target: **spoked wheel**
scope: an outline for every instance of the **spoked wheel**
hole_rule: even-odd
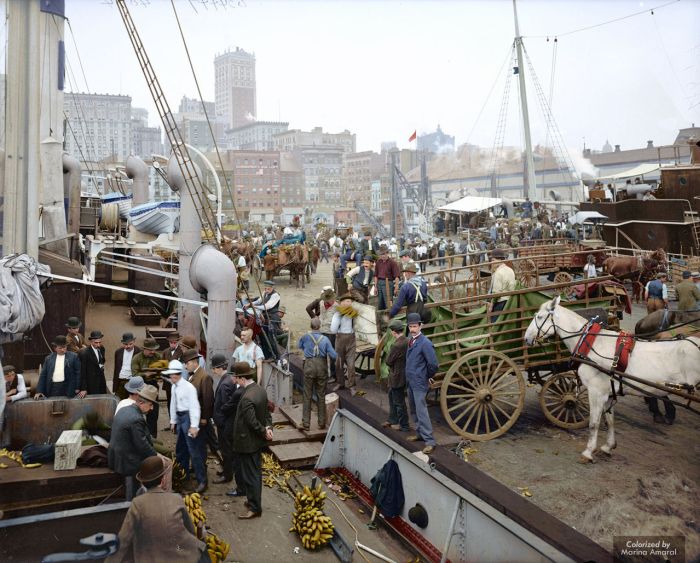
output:
[[[573,276],[568,272],[560,271],[555,275],[553,280],[554,284],[566,283],[570,284],[573,280]],[[555,290],[569,298],[574,294],[574,290],[573,286],[569,285],[568,286],[556,289],[558,290]]]
[[[550,376],[543,385],[540,394],[540,405],[547,419],[558,427],[569,429],[580,429],[588,426],[589,418],[589,409],[588,392],[573,372],[567,372]]]
[[[448,371],[442,383],[440,399],[442,413],[451,428],[461,436],[476,441],[486,441],[504,434],[515,422],[523,409],[526,387],[521,371],[510,358],[497,351],[483,349],[471,352],[460,358]]]
[[[377,383],[381,381],[382,356],[385,344],[386,335],[382,335],[375,349],[374,358],[374,367],[376,379]]]
[[[537,267],[534,261],[530,259],[520,261],[517,277],[523,287],[536,287],[538,280],[537,271]]]

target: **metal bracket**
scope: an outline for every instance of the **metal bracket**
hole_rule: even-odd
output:
[[[51,414],[54,415],[61,415],[65,414],[65,401],[63,400],[57,400],[59,401],[54,400],[53,402],[52,400],[51,410]]]

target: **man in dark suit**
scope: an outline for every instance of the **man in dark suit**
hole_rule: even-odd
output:
[[[54,352],[45,357],[42,367],[36,393],[34,399],[40,399],[46,397],[66,396],[72,399],[79,389],[80,379],[80,361],[77,354],[67,351],[67,339],[63,334],[55,337],[52,343]]]
[[[238,456],[238,461],[236,475],[237,484],[247,497],[246,505],[248,510],[245,514],[239,515],[239,519],[249,519],[260,517],[262,512],[261,501],[262,488],[261,451],[272,438],[273,434],[271,416],[267,406],[268,400],[266,390],[256,383],[257,377],[256,370],[244,362],[234,364],[234,370],[236,374],[234,381],[244,388],[235,416],[232,449]]]
[[[378,257],[379,245],[377,239],[373,237],[372,232],[367,230],[364,234],[364,238],[360,242],[360,255],[356,258],[358,267],[360,264],[360,258],[369,255],[374,261]]]
[[[133,493],[133,479],[142,463],[148,457],[157,455],[152,443],[152,438],[147,426],[144,415],[151,411],[157,400],[158,389],[150,385],[146,385],[139,391],[135,404],[122,408],[115,416],[113,420],[108,455],[108,467],[126,478],[126,486],[127,500],[131,500]]]
[[[84,338],[80,331],[82,324],[78,317],[69,317],[65,325],[67,332],[66,336],[67,342],[67,350],[76,354],[87,346]]]
[[[114,393],[122,400],[127,398],[128,393],[124,387],[130,378],[134,376],[131,369],[131,361],[133,357],[141,352],[141,348],[135,346],[135,338],[132,332],[128,332],[123,334],[121,341],[122,347],[115,352],[114,361],[113,386],[112,387]]]
[[[94,329],[89,336],[89,346],[81,350],[78,354],[81,366],[81,378],[79,395],[82,399],[85,395],[103,394],[107,393],[106,381],[104,372],[105,358],[105,349],[102,345],[103,332]]]

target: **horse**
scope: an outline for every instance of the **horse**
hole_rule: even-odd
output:
[[[680,334],[691,335],[696,335],[700,333],[700,311],[682,311],[658,310],[649,314],[637,322],[635,326],[635,335],[637,336],[656,340],[668,338],[674,338]],[[676,325],[685,325],[681,327],[674,328]],[[699,321],[699,322],[693,325],[694,321]]]
[[[288,267],[290,275],[290,285],[292,284],[292,280],[295,279],[297,289],[301,289],[305,288],[305,276],[308,259],[308,252],[304,244],[297,243],[293,247],[290,253],[290,260],[288,263]]]
[[[638,340],[629,358],[628,369],[635,377],[661,385],[669,383],[689,388],[695,387],[700,381],[700,338],[690,337],[684,339],[658,342]],[[593,454],[596,450],[601,414],[605,413],[608,430],[606,444],[599,449],[603,455],[610,456],[616,445],[614,426],[613,401],[610,397],[613,390],[614,381],[604,370],[612,369],[618,333],[602,328],[591,346],[588,356],[600,369],[587,364],[581,364],[578,369],[578,375],[589,393],[590,420],[589,425],[590,433],[586,448],[581,454],[580,463],[593,462]],[[523,336],[527,347],[558,335],[571,353],[578,348],[580,339],[587,331],[589,320],[560,305],[560,296],[542,304]],[[644,394],[627,387],[629,394],[644,396],[667,397],[667,392],[638,383]]]

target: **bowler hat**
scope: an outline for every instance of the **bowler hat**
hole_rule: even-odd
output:
[[[202,356],[198,353],[198,351],[193,348],[190,348],[183,353],[181,357],[181,361],[184,363],[196,359]]]
[[[167,340],[170,341],[176,341],[180,339],[181,338],[179,333],[177,332],[173,332],[167,335]]]
[[[506,253],[501,249],[494,249],[491,254],[492,259],[505,259],[506,257]]]
[[[158,390],[155,386],[151,385],[146,385],[137,392],[138,396],[149,401],[153,403],[157,403],[158,395]]]
[[[135,336],[130,332],[125,332],[127,333],[123,333],[122,337],[121,342],[125,344],[128,343],[135,341]]]
[[[130,393],[137,393],[143,388],[145,384],[143,378],[140,376],[134,376],[129,379],[125,385],[125,390]]]
[[[221,354],[214,354],[211,359],[211,364],[212,368],[222,368],[226,369],[228,366],[228,361],[225,355]]]
[[[67,339],[65,335],[59,335],[53,338],[52,344],[55,346],[66,346],[67,344]]]
[[[370,236],[370,237],[372,236],[372,232],[370,231],[365,231],[364,234],[364,236]]]
[[[186,336],[182,338],[181,345],[184,348],[194,348],[196,345],[196,339],[192,336]]]
[[[78,317],[69,317],[65,325],[68,328],[79,328],[82,324],[82,323]]]
[[[394,319],[389,323],[388,328],[391,330],[395,332],[402,332],[404,329],[404,323],[397,319]]]
[[[419,503],[418,503],[410,509],[408,513],[409,520],[417,526],[421,528],[427,528],[429,520],[427,512],[423,506]]]
[[[422,320],[421,316],[417,313],[409,313],[407,316],[406,321],[407,319],[407,325],[416,324],[422,324]]]
[[[250,366],[247,362],[234,362],[229,368],[229,373],[236,377],[246,377],[246,378],[255,374],[255,369]]]
[[[147,350],[158,350],[159,348],[158,344],[156,340],[152,338],[145,338],[143,342],[143,348]]]
[[[139,471],[136,475],[136,479],[143,483],[153,481],[163,476],[168,471],[169,467],[159,455],[148,457],[142,462]]]
[[[180,374],[181,376],[184,369],[184,366],[182,362],[178,360],[171,360],[168,365],[168,369],[161,372],[162,377],[163,376]]]
[[[689,279],[691,276],[691,272],[687,270],[682,272],[682,278],[685,279]]]
[[[16,370],[16,368],[12,365],[8,364],[2,367],[5,374],[9,373],[17,371]]]
[[[88,338],[90,340],[103,339],[104,335],[101,331],[97,330],[92,330]]]

